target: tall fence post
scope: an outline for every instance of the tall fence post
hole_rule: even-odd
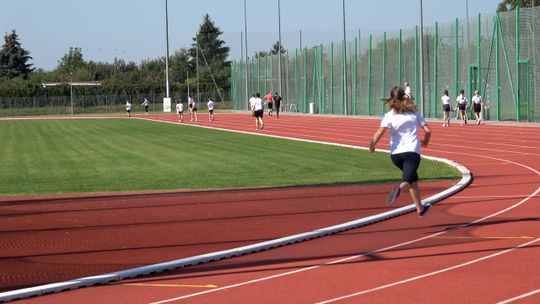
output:
[[[433,117],[437,118],[437,111],[438,87],[438,39],[439,34],[438,29],[438,24],[436,21],[435,25],[434,42],[434,66],[433,87]]]
[[[367,96],[367,106],[368,116],[372,115],[371,114],[371,93],[372,81],[371,77],[372,71],[372,34],[370,34],[369,41],[368,63],[368,86],[367,91],[368,89]]]

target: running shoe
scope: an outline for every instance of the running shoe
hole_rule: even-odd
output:
[[[388,196],[387,200],[387,204],[389,205],[393,204],[400,194],[400,189],[399,185],[394,185]]]
[[[419,214],[420,217],[423,217],[428,213],[432,206],[431,204],[427,204],[425,205],[424,205],[422,210]]]

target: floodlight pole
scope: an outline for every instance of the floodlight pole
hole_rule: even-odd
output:
[[[420,112],[423,116],[425,115],[424,110],[424,56],[423,41],[424,43],[423,34],[423,2],[424,1],[420,0],[420,53],[420,81],[419,96],[420,108]]]
[[[248,45],[247,18],[247,11],[246,0],[244,0],[244,27],[245,33],[244,37],[245,41],[245,63],[244,67],[245,71],[245,87],[246,97],[249,101],[248,81]]]
[[[347,42],[346,37],[346,29],[345,8],[345,0],[342,0],[343,30],[343,52],[344,56],[343,60],[344,64],[343,63],[344,70],[343,68],[344,73],[343,77],[344,81],[344,86],[343,90],[344,98],[344,115],[348,115],[348,109],[347,88],[348,81],[347,74],[347,51],[346,46]]]
[[[166,35],[166,56],[165,60],[166,68],[166,97],[169,98],[170,87],[169,82],[169,48],[168,27],[168,2],[169,1],[165,0],[165,23],[166,27],[165,31]]]
[[[279,40],[278,41],[279,45],[278,50],[278,64],[279,82],[278,86],[279,90],[279,95],[280,93],[282,97],[283,96],[282,87],[282,60],[281,51],[282,47],[281,40],[281,21],[280,4],[280,0],[278,0],[278,36]]]

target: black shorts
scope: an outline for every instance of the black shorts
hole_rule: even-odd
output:
[[[148,112],[148,106],[145,106],[145,111]]]
[[[128,114],[129,113],[132,111],[128,109],[126,110]]]
[[[420,164],[421,158],[419,154],[414,152],[403,152],[405,153],[392,154],[391,159],[394,165],[400,169],[403,172],[401,182],[407,182],[411,184],[418,181],[419,179],[417,172],[417,170]]]
[[[271,102],[269,102],[267,103],[268,107],[269,110],[273,109],[273,103]]]
[[[197,107],[193,107],[192,110],[194,112],[196,112],[197,111]]]
[[[207,111],[211,114],[213,114],[214,110],[209,110]]]
[[[458,109],[461,110],[465,110],[466,108],[466,103],[462,103],[464,104],[458,104]]]
[[[183,110],[181,111],[177,111],[177,114],[183,114]]]
[[[261,110],[256,110],[254,113],[254,117],[259,118],[263,118],[263,112],[265,111]]]
[[[450,112],[450,105],[448,104],[444,104],[443,107],[443,111],[446,112]]]
[[[476,104],[475,102],[474,107],[474,112],[476,113],[480,113],[481,111],[481,104]]]

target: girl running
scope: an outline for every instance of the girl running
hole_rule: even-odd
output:
[[[414,104],[410,99],[406,97],[405,92],[402,88],[395,87],[391,90],[390,97],[386,102],[390,110],[384,116],[378,129],[371,140],[369,147],[370,152],[375,152],[375,146],[387,129],[390,129],[390,135],[391,157],[392,162],[396,166],[403,172],[401,182],[393,187],[387,199],[387,204],[392,204],[402,191],[408,191],[416,207],[419,216],[422,217],[432,208],[430,204],[422,205],[420,198],[420,192],[418,184],[418,177],[417,170],[420,164],[420,145],[427,146],[430,140],[431,134],[431,130],[424,118],[421,114],[417,112]],[[422,128],[425,133],[424,140],[419,140],[417,132],[417,128]]]

